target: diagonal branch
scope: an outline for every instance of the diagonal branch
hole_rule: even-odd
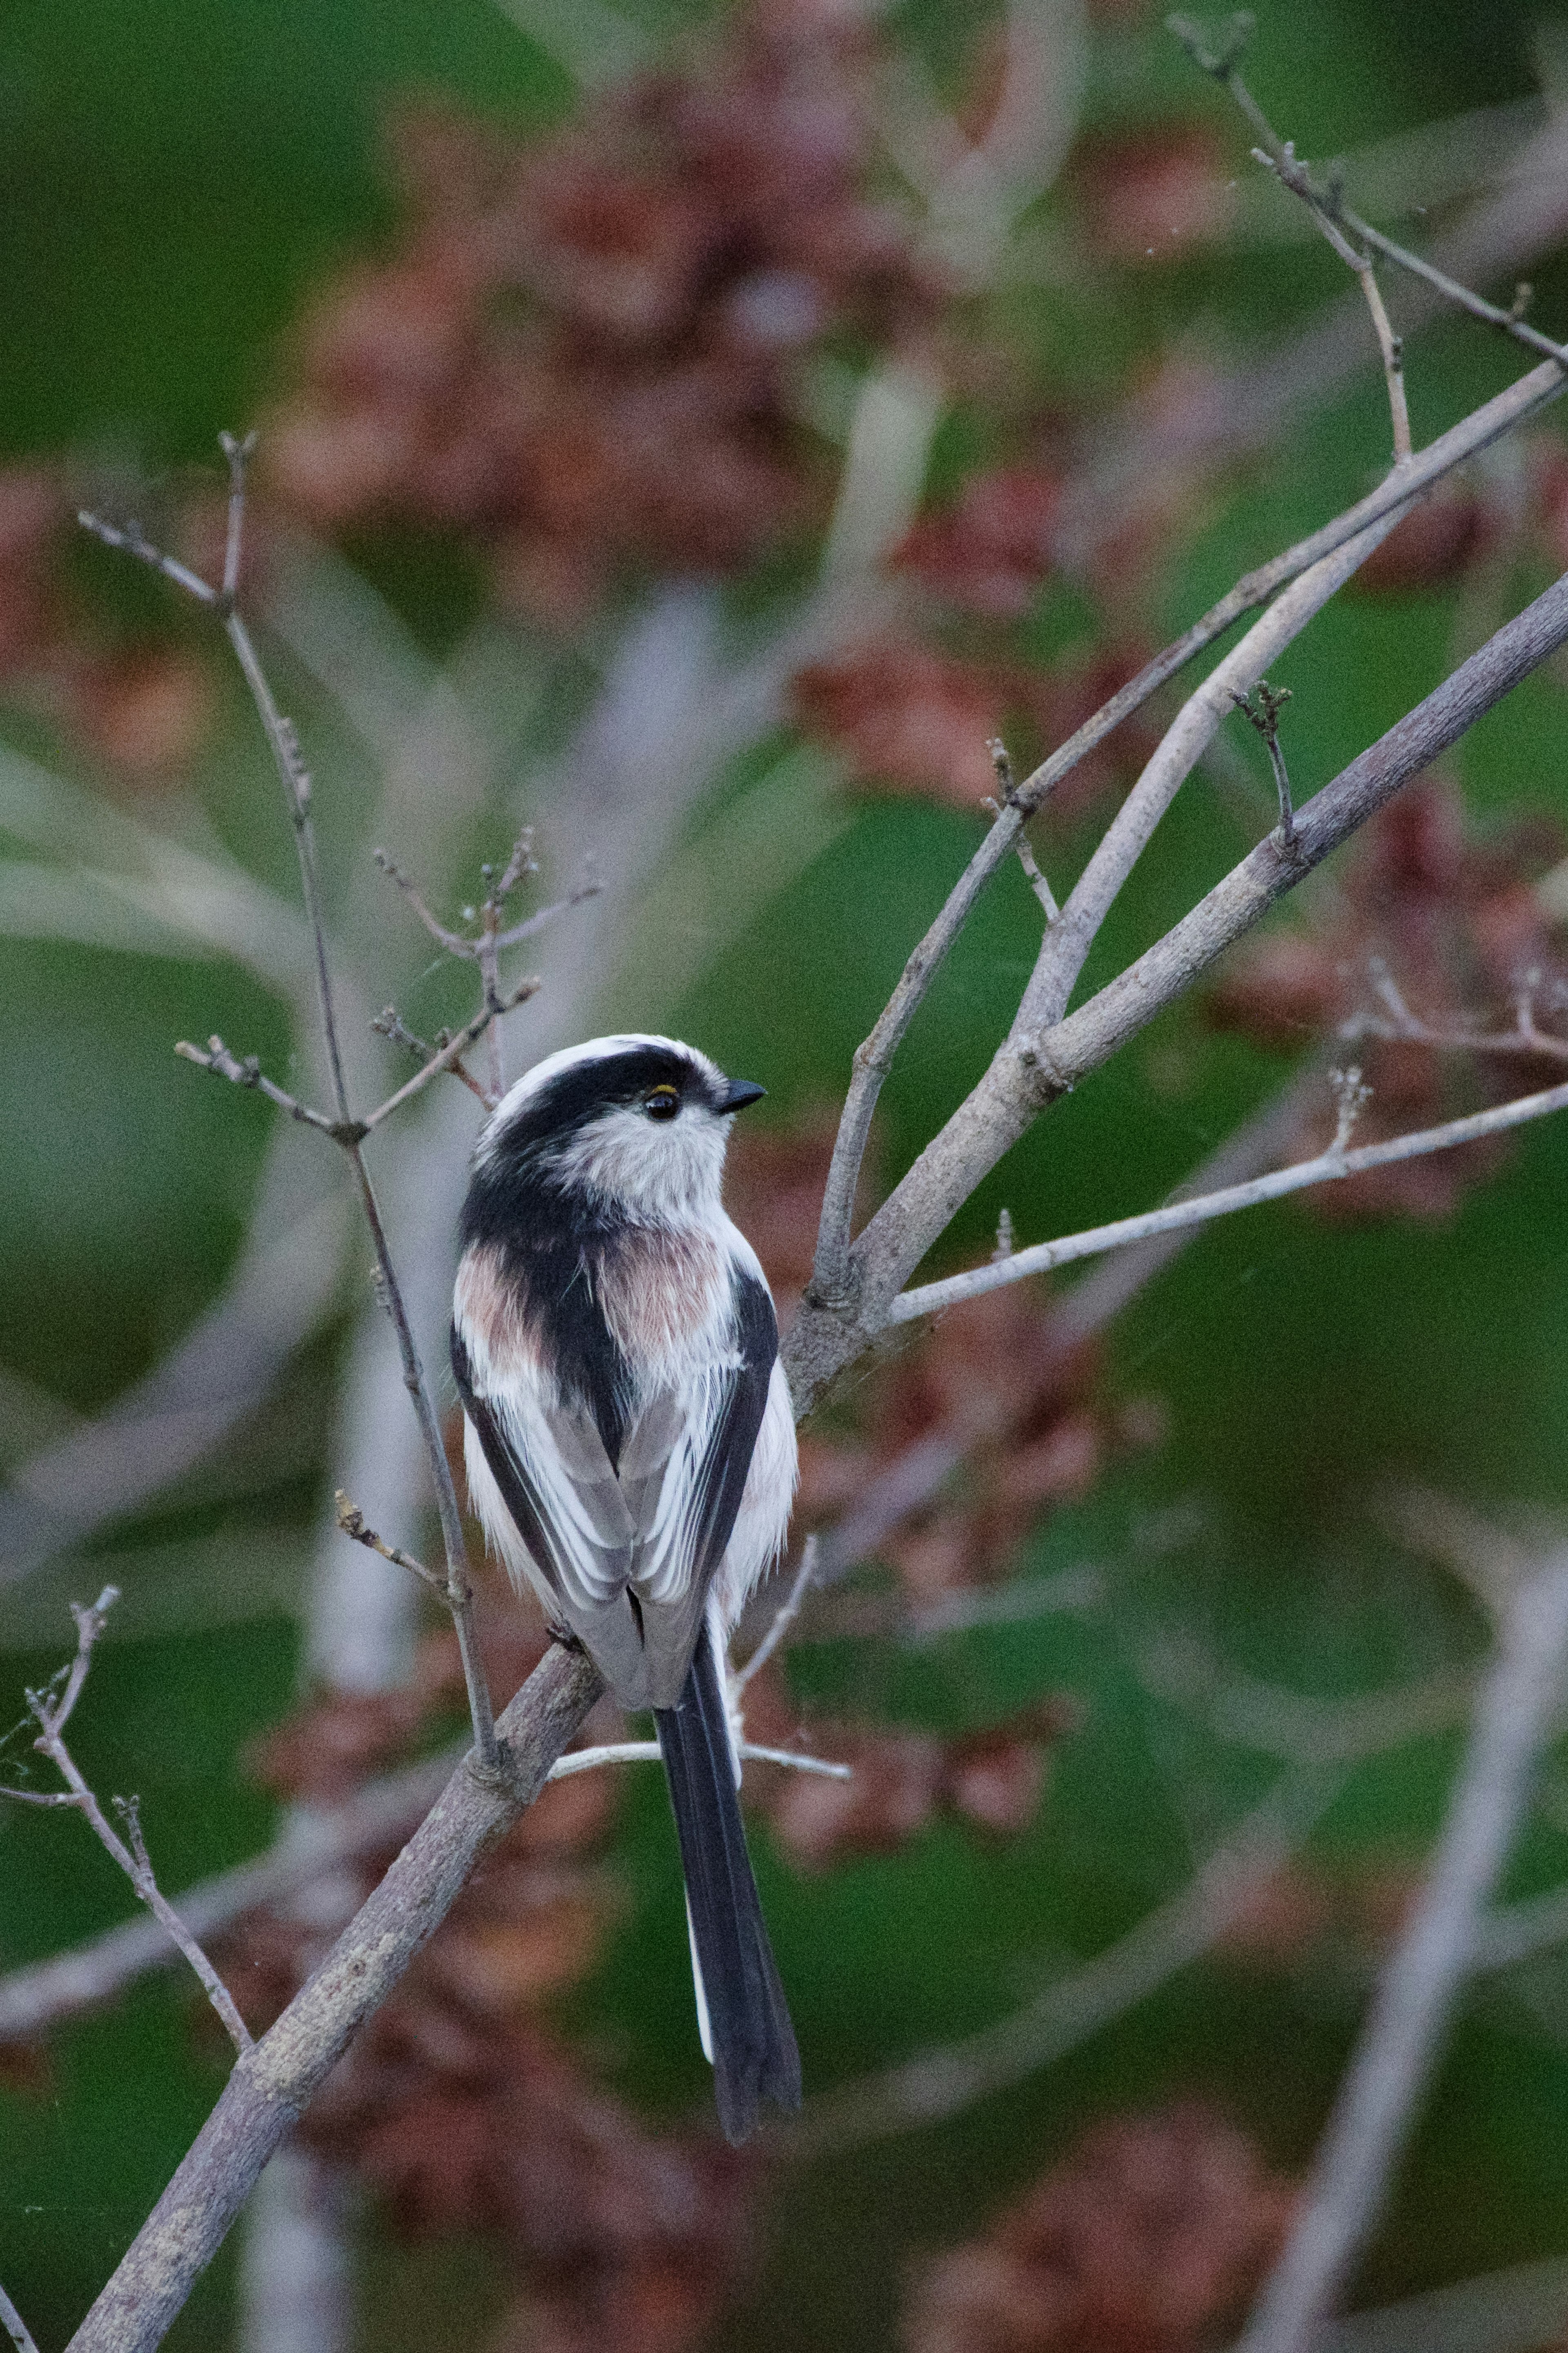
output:
[[[10,2337],[16,2353],[37,2353],[37,2345],[16,2308],[4,2289],[0,2286],[0,2325]]]
[[[1545,363],[1440,437],[1363,500],[1279,556],[1247,575],[1140,671],[1037,767],[1010,798],[910,959],[877,1023],[857,1051],[826,1187],[807,1307],[841,1314],[852,1310],[858,1272],[851,1254],[853,1203],[879,1092],[900,1047],[942,964],[991,879],[1016,852],[1026,818],[1041,807],[1058,784],[1192,659],[1245,616],[1386,516],[1403,513],[1419,493],[1553,400],[1564,387],[1563,364]]]
[[[211,2114],[155,2209],[69,2343],[68,2353],[153,2353],[219,2245],[265,2165],[317,2092],[363,2022],[374,2013],[452,1906],[480,1854],[537,1796],[552,1766],[603,1691],[602,1680],[584,1653],[554,1648],[499,1719],[505,1771],[484,1780],[461,1767],[373,1894],[275,2025],[240,2057]]]
[[[1302,2207],[1281,2257],[1256,2306],[1237,2353],[1307,2353],[1378,2217],[1392,2170],[1439,2052],[1443,2033],[1472,1959],[1488,1902],[1504,1866],[1560,1697],[1568,1653],[1568,1551],[1553,1556],[1516,1589],[1504,1615],[1497,1662],[1485,1689],[1433,1866],[1416,1907],[1385,1970],[1316,2158]]]
[[[958,1208],[1041,1111],[1100,1066],[1184,991],[1286,893],[1568,638],[1568,575],[1564,575],[1299,811],[1290,840],[1273,832],[1155,944],[1087,1003],[1037,1038],[1008,1038],[981,1082],[877,1212],[853,1250],[859,1303],[853,1318],[812,1313],[809,1299],[793,1326],[784,1351],[798,1409],[803,1412],[883,1328],[890,1302]]]

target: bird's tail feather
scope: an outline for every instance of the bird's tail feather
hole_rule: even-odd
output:
[[[755,2127],[762,2101],[794,2110],[802,2101],[799,2055],[748,1854],[736,1788],[726,1705],[711,1632],[704,1624],[680,1697],[673,1709],[656,1711],[656,1724],[669,1787],[685,1882],[700,2014],[706,2021],[704,2043],[714,2066],[717,2102],[722,2128],[732,2145],[747,2139]]]

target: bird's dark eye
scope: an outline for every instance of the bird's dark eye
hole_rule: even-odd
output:
[[[679,1109],[679,1099],[675,1088],[668,1086],[660,1086],[651,1091],[644,1099],[644,1107],[648,1116],[654,1119],[664,1121],[674,1117]]]

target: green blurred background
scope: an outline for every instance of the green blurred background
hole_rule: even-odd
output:
[[[983,2024],[1132,1925],[1271,1781],[1278,1764],[1150,1687],[1150,1648],[1179,1632],[1233,1673],[1328,1699],[1417,1679],[1484,1655],[1486,1626],[1467,1598],[1379,1534],[1368,1499],[1398,1479],[1556,1526],[1568,1503],[1568,1270],[1562,1217],[1568,1131],[1542,1125],[1448,1223],[1327,1227],[1297,1207],[1255,1212],[1197,1240],[1113,1327],[1109,1390],[1164,1400],[1166,1436],[1034,1539],[1020,1572],[1096,1567],[1094,1605],[924,1648],[816,1642],[794,1656],[797,1694],[945,1730],[1063,1689],[1082,1704],[1033,1829],[996,1848],[945,1824],[902,1853],[798,1879],[762,1845],[763,1890],[814,2088]],[[282,0],[260,9],[232,0],[12,0],[0,64],[0,282],[6,288],[2,451],[179,482],[286,384],[300,305],[326,274],[388,233],[383,113],[407,92],[441,93],[516,130],[559,121],[576,100],[562,58],[486,0]],[[143,1375],[221,1293],[242,1242],[271,1128],[264,1105],[206,1082],[171,1058],[171,1040],[218,1029],[285,1071],[290,1027],[278,993],[221,959],[0,935],[0,1339],[5,1456],[16,1461]],[[332,1401],[356,1303],[346,1288],[247,1433],[47,1575],[47,1606],[25,1580],[0,1589],[0,1721],[68,1648],[62,1602],[114,1575],[128,1592],[125,1635],[104,1645],[78,1724],[78,1756],[100,1789],[138,1788],[163,1884],[173,1888],[263,1846],[275,1812],[240,1769],[242,1746],[293,1704],[302,1669],[296,1609],[334,1458]],[[1202,2092],[1294,2167],[1310,2153],[1355,2030],[1363,1979],[1201,1963],[1067,2059],[959,2119],[781,2178],[755,2284],[713,2342],[757,2348],[893,2345],[910,2263],[971,2232],[1097,2116]],[[693,966],[657,1021],[769,1085],[778,1123],[831,1101],[904,955],[979,834],[962,814],[905,801],[837,804],[821,849]],[[0,2274],[45,2348],[61,2342],[143,2217],[218,2088],[181,1987],[161,1978],[53,2041],[47,2090],[0,2091]],[[1548,1956],[1523,1989],[1491,1985],[1467,2006],[1356,2299],[1366,2304],[1568,2246],[1568,1964]],[[1563,28],[1531,0],[1264,4],[1253,79],[1307,153],[1336,153],[1540,92]],[[1004,1202],[1030,1239],[1152,1204],[1279,1082],[1281,1065],[1181,1008],[1043,1124],[966,1208],[943,1258],[982,1252]],[[1139,351],[1176,333],[1236,356],[1286,336],[1337,291],[1332,258],[1285,239],[1013,298],[1047,370],[1121,380]],[[641,1780],[627,1790],[615,1853],[636,1894],[570,2020],[613,2051],[618,2087],[670,2117],[702,2097],[661,1793]],[[1162,619],[1179,627],[1242,569],[1354,497],[1383,459],[1387,420],[1371,375],[1205,500],[1160,587]],[[1454,638],[1458,593],[1336,605],[1281,663],[1305,791],[1427,692]],[[896,1173],[976,1076],[1008,1021],[1034,949],[1035,902],[1011,873],[983,904],[921,1015],[886,1092],[881,1168]],[[506,2291],[485,2247],[405,2248],[370,2211],[360,2223],[360,2343],[436,2352],[479,2343]],[[0,1963],[42,1956],[125,1914],[124,1887],[75,1820],[0,1810]],[[1415,1741],[1351,1770],[1314,1836],[1323,1853],[1399,1868],[1419,1858],[1441,1817],[1458,1734]],[[1122,962],[1248,846],[1245,809],[1197,779],[1115,911],[1089,976]],[[380,944],[362,858],[376,763],[327,691],[278,656],[313,764],[333,903]],[[1543,675],[1474,733],[1458,765],[1479,820],[1524,807],[1568,820],[1568,701]],[[386,533],[348,554],[417,658],[437,663],[469,640],[484,604],[480,568],[458,543]],[[1226,119],[1152,14],[1090,23],[1084,124]],[[247,706],[221,671],[221,712],[192,786],[216,841],[281,895],[290,857]],[[1411,397],[1425,438],[1517,372],[1479,332],[1441,327],[1412,347]],[[84,547],[79,593],[140,626],[195,634],[159,589]],[[1520,1894],[1568,1877],[1561,1756],[1509,1873]],[[896,38],[950,75],[973,31],[971,9],[924,0],[888,19]],[[471,860],[528,809],[525,759],[506,762],[461,830]],[[559,743],[577,712],[559,670],[521,647],[518,671],[563,699],[500,727],[511,745]],[[12,747],[121,808],[100,773],[25,713],[7,723]],[[171,2343],[230,2343],[233,2250],[202,2284]],[[404,1009],[431,1026],[453,1009],[401,939]],[[1537,262],[1535,318],[1562,325],[1568,269]],[[720,811],[786,745],[775,736],[721,780]],[[651,47],[698,19],[648,5],[636,22]],[[637,967],[618,978],[608,1017],[637,1018]],[[1546,576],[1531,558],[1512,579],[1510,610]],[[1063,871],[1087,852],[1088,833],[1059,839]],[[1071,624],[1044,598],[1040,642]]]

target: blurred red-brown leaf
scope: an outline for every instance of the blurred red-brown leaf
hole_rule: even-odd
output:
[[[1095,2126],[982,2237],[934,2261],[916,2281],[906,2311],[904,2341],[909,2353],[1198,2353],[1237,2322],[1283,2240],[1296,2197],[1291,2183],[1268,2170],[1249,2138],[1200,2105],[1180,2105]]]

